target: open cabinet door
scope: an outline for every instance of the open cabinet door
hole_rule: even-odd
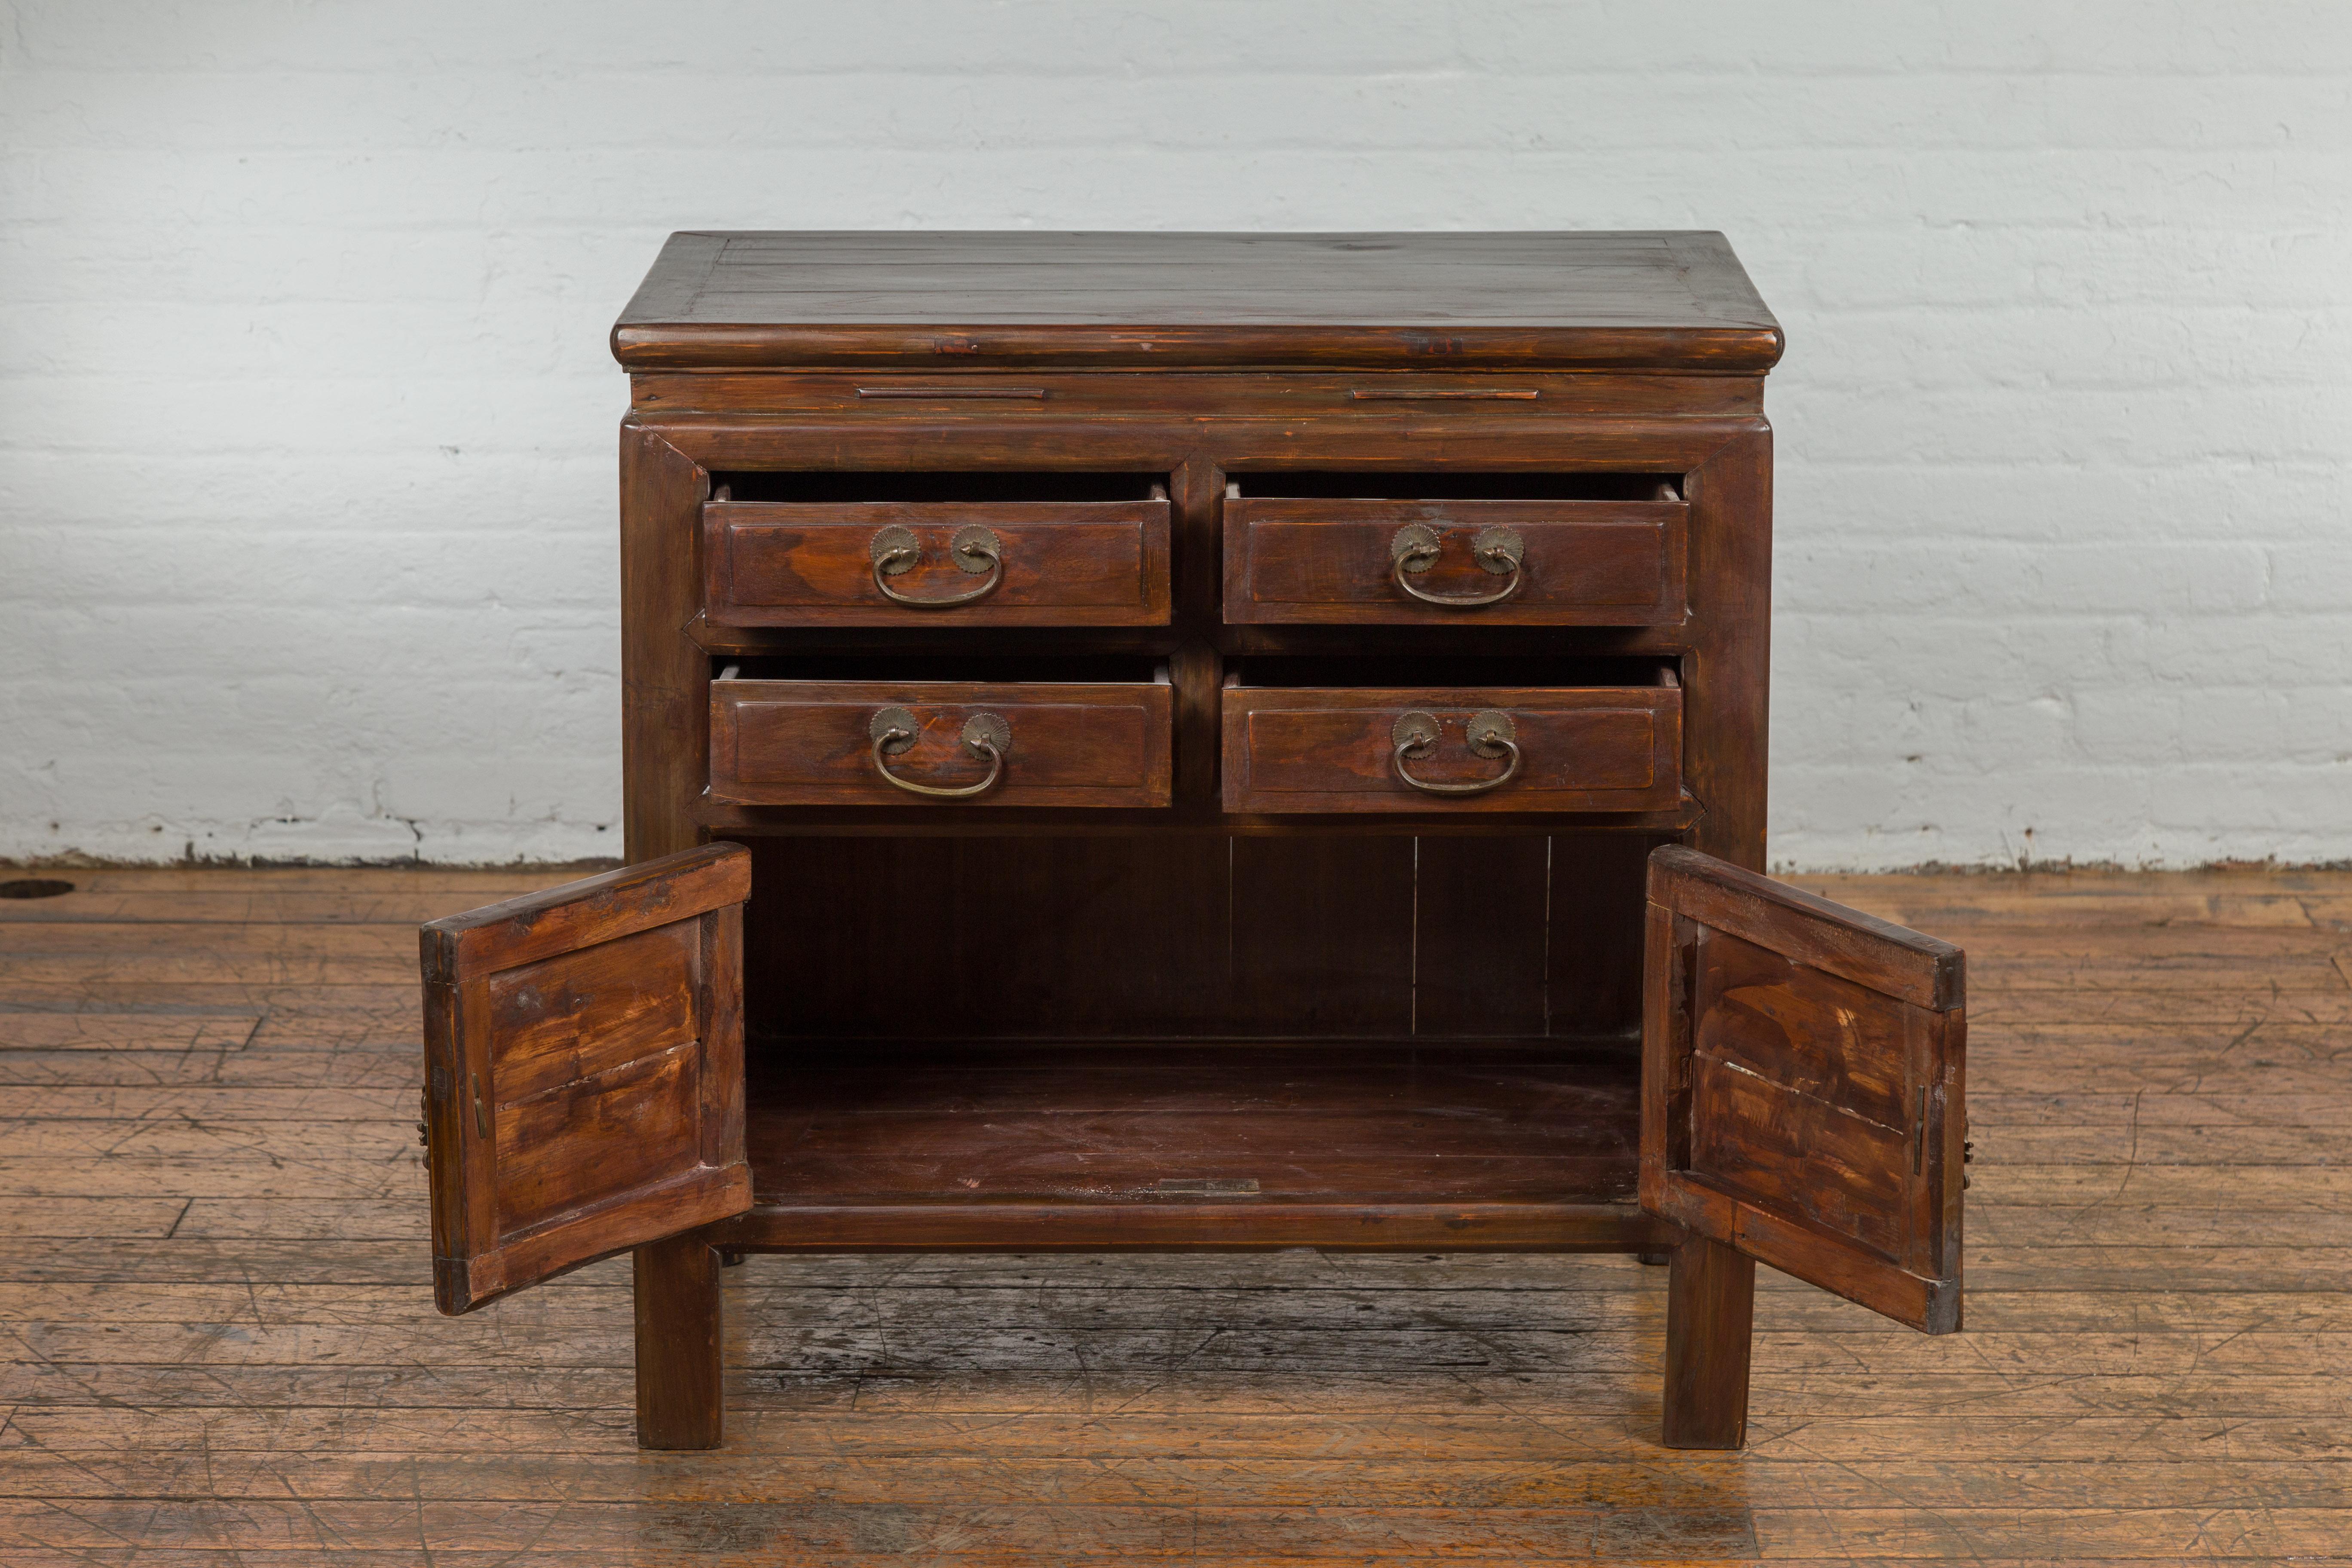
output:
[[[427,1146],[436,1305],[453,1315],[601,1258],[748,1210],[751,1191],[745,1154],[740,994],[741,906],[750,892],[750,854],[740,846],[713,844],[422,926]]]
[[[1960,1327],[1965,975],[1961,950],[1682,847],[1654,852],[1648,877],[1641,1192],[1643,1207],[1756,1259],[1932,1334]]]

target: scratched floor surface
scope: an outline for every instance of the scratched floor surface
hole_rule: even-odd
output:
[[[0,903],[0,1310],[8,1346],[0,1414],[0,1567],[435,1564],[1271,1563],[2306,1561],[2352,1560],[2352,875],[1805,878],[1802,884],[1963,942],[1972,952],[1971,1100],[1979,1156],[1968,1214],[1969,1332],[1928,1341],[1765,1271],[1759,1310],[1751,1447],[1742,1456],[1674,1454],[1655,1447],[1664,1276],[1623,1258],[763,1258],[728,1274],[731,1436],[719,1454],[646,1456],[630,1443],[629,1301],[623,1266],[608,1263],[460,1321],[431,1311],[415,1106],[415,921],[551,879],[503,872],[81,871],[70,896]]]

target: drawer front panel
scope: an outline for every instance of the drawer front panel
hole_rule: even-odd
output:
[[[1224,692],[1223,800],[1226,810],[1238,813],[1630,812],[1670,810],[1680,803],[1681,691],[1672,688],[1399,689],[1244,688]],[[1515,769],[1507,748],[1491,742],[1474,749],[1473,723],[1486,714],[1502,714],[1518,754]],[[1433,733],[1399,759],[1400,721],[1423,714]],[[1403,775],[1439,788],[1419,789]]]
[[[894,806],[915,810],[990,805],[1156,807],[1171,803],[1171,699],[1166,685],[861,681],[728,680],[711,685],[710,795],[717,802],[753,805]],[[1002,721],[1000,763],[968,738],[982,715]],[[887,738],[881,715],[900,714],[898,737]]]
[[[704,507],[705,609],[712,623],[742,626],[930,625],[1057,626],[1160,626],[1169,621],[1169,502],[1143,501],[941,504],[929,502],[800,503],[713,501]],[[997,560],[954,550],[966,530],[986,530]],[[902,569],[877,568],[877,538],[915,552]]]
[[[1642,626],[1679,623],[1685,617],[1687,503],[1681,501],[1412,501],[1236,497],[1224,502],[1225,619],[1232,623],[1586,625]],[[1516,572],[1496,571],[1502,560],[1477,558],[1482,537],[1513,537]],[[1400,573],[1399,537],[1408,529],[1423,530],[1436,554],[1415,552]],[[1497,603],[1468,604],[1507,591]]]

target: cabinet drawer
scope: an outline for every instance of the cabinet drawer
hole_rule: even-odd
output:
[[[1585,625],[1641,626],[1679,623],[1685,616],[1688,506],[1668,483],[1649,482],[1632,499],[1482,499],[1250,495],[1245,483],[1229,489],[1223,512],[1225,620],[1232,623]]]
[[[1671,810],[1680,804],[1681,691],[1665,687],[1228,688],[1223,710],[1223,805],[1234,813],[1632,812]]]
[[[912,810],[975,805],[1164,807],[1171,799],[1171,698],[1166,682],[1097,683],[864,680],[719,679],[710,686],[709,793],[716,802],[751,805],[898,806]]]
[[[1169,621],[1169,502],[1152,499],[1135,500],[1011,502],[778,502],[715,500],[703,507],[705,614],[715,624],[740,626],[933,625],[1056,626],[1158,626]]]

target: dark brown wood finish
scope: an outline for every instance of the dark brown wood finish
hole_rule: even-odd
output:
[[[1664,1391],[1662,1405],[1662,1441],[1671,1448],[1738,1449],[1745,1445],[1749,1391],[1755,1264],[1748,1256],[1700,1234],[1686,1234],[1672,1253],[1669,1263]]]
[[[805,1050],[754,1059],[748,1137],[760,1203],[787,1206],[922,1202],[954,1194],[975,1204],[1024,1199],[1110,1206],[1247,1194],[1276,1202],[1327,1201],[1343,1208],[1522,1201],[1633,1205],[1637,1177],[1638,1086],[1620,1058],[1566,1060],[1538,1045],[1458,1043],[1440,1053],[1407,1045],[1364,1045],[1339,1054],[1318,1045],[1239,1040],[1110,1053],[1091,1043],[997,1046],[944,1054],[919,1045],[866,1044],[840,1055]]]
[[[1566,1060],[1532,1044],[1456,1047],[1441,1055],[1398,1044],[1345,1054],[1295,1043],[1240,1042],[1111,1054],[1088,1045],[998,1047],[945,1057],[907,1044],[834,1057],[796,1054],[754,1075],[750,1142],[761,1185],[756,1208],[712,1234],[724,1247],[846,1251],[947,1246],[985,1250],[1320,1247],[1380,1251],[1475,1242],[1496,1250],[1634,1247],[1671,1235],[1633,1205],[1638,1096],[1622,1064],[1601,1057]]]
[[[1318,366],[1696,370],[1759,374],[1779,360],[1782,335],[1719,233],[1370,235],[1020,233],[690,233],[676,235],[613,331],[614,353],[628,369],[854,366],[931,372],[944,365],[1083,365],[1102,368]]]
[[[1171,693],[1167,685],[1139,682],[1086,684],[950,681],[820,681],[729,679],[711,684],[709,795],[716,801],[755,805],[869,805],[931,811],[983,806],[1155,807],[1171,800]],[[904,752],[877,757],[873,727],[879,715],[905,713],[916,727]],[[992,719],[1001,721],[1008,742],[994,759],[965,740],[967,725]],[[979,794],[955,797],[913,794],[907,785],[933,790],[981,789]]]
[[[1225,503],[1225,616],[1237,624],[1580,626],[1676,626],[1684,620],[1687,507],[1683,501],[1398,501],[1240,497]],[[1440,553],[1422,570],[1406,572],[1405,580],[1423,594],[1456,602],[1442,605],[1415,598],[1399,586],[1394,547],[1402,531],[1423,527],[1436,537]],[[1488,531],[1507,531],[1525,546],[1517,573],[1500,574],[1479,564],[1474,548]],[[1507,591],[1509,597],[1495,604],[1466,604]]]
[[[640,862],[694,847],[703,837],[692,813],[705,787],[709,664],[689,632],[697,619],[699,585],[698,518],[710,488],[708,470],[660,431],[624,424],[620,446],[620,550],[625,849],[629,860]]]
[[[729,626],[887,626],[935,621],[943,626],[1154,626],[1169,621],[1168,501],[805,504],[713,501],[703,508],[706,616]],[[908,571],[877,578],[873,542],[891,528],[904,530],[921,553]],[[950,549],[964,530],[984,528],[995,542],[1002,565],[978,574],[957,563]],[[901,595],[926,603],[909,605],[887,596],[881,582]],[[952,604],[940,604],[986,588],[985,597]]]
[[[634,406],[646,417],[743,414],[877,425],[980,420],[1016,426],[1070,420],[1162,423],[1172,418],[1346,419],[1377,423],[1434,410],[1456,425],[1536,416],[1544,418],[1734,419],[1760,416],[1762,378],[1752,374],[1530,372],[1502,378],[1436,368],[1427,371],[1372,370],[1345,373],[1151,370],[1118,371],[1048,370],[1016,376],[971,369],[944,355],[935,374],[908,374],[902,385],[871,375],[759,370],[642,371],[632,376]]]
[[[724,1355],[723,1305],[719,1279],[719,1260],[702,1226],[636,1247],[633,1261],[635,1308],[635,1364],[638,1446],[651,1449],[706,1449],[719,1447],[724,1436]]]
[[[1765,868],[1771,564],[1770,430],[1759,419],[1732,431],[1688,470],[1683,490],[1691,504],[1691,612],[1681,661],[1685,693],[1685,783],[1706,811],[1688,839],[1690,847],[1755,872]]]
[[[1356,1205],[1329,1196],[1271,1202],[1251,1196],[1221,1198],[1204,1192],[1107,1203],[1014,1199],[971,1205],[940,1201],[761,1205],[699,1233],[717,1247],[751,1252],[848,1254],[873,1252],[1257,1252],[1305,1248],[1339,1252],[1645,1252],[1672,1246],[1685,1233],[1633,1205],[1522,1197],[1498,1202],[1394,1201]]]
[[[961,1042],[1082,1038],[1132,1058],[1172,1040],[1531,1040],[1629,1046],[1639,1033],[1639,933],[1584,915],[1639,903],[1644,839],[1637,835],[1404,837],[1394,833],[1342,837],[1270,834],[1205,842],[1200,836],[753,837],[755,885],[791,885],[794,899],[754,899],[746,923],[748,1008],[780,1051],[850,1038]],[[1117,976],[1117,984],[1072,987],[1071,973]]]
[[[717,1283],[709,1251],[1284,1247],[1673,1251],[1667,1440],[1736,1445],[1745,1396],[1757,1227],[1721,1233],[1692,1204],[1645,1214],[1633,1142],[1662,1089],[1641,1035],[1644,852],[1677,841],[1750,869],[1763,865],[1771,463],[1760,388],[1781,339],[1719,235],[1164,236],[685,234],[675,237],[613,337],[635,389],[624,439],[624,657],[629,853],[642,858],[724,833],[758,846],[746,982],[753,1208],[639,1253],[641,1427],[648,1444],[717,1442]],[[1789,1108],[1748,1082],[1891,1118],[1882,1033],[1815,1039],[1873,979],[1825,965],[1790,981],[1787,1041],[1727,1026],[1787,944],[1730,921],[1681,944],[1672,914],[1662,928],[1703,1000],[1676,1147],[1759,1208],[1918,1267],[1927,1200],[1870,1182],[1892,1147],[1859,1127],[1776,1143]],[[875,585],[875,534],[897,527],[911,596],[988,591],[953,609],[899,605]],[[676,994],[678,952],[656,937],[629,950],[653,996]],[[1426,794],[1397,777],[1397,720],[1411,711],[1436,726],[1407,756]],[[1488,792],[1509,751],[1467,728],[1488,710],[1508,718],[1517,772]],[[1001,567],[944,552],[973,524],[990,528]],[[559,1202],[553,1175],[518,1184],[516,1214]],[[1426,528],[1408,587],[1398,587],[1396,536]],[[1010,727],[1003,747],[969,727],[984,711]]]
[[[740,847],[714,845],[424,925],[420,934],[425,1006],[425,1113],[431,1159],[436,1304],[452,1315],[603,1256],[739,1212],[749,1204],[750,1174],[744,1160],[740,963],[740,907],[750,891],[750,857]]]
[[[1242,813],[1630,812],[1670,810],[1681,797],[1681,691],[1670,687],[1549,689],[1525,688],[1398,689],[1228,687],[1223,711],[1223,800],[1228,810]],[[1508,754],[1474,750],[1473,721],[1486,712],[1508,718],[1521,754],[1514,773]],[[1415,712],[1433,719],[1436,739],[1423,754],[1397,757],[1397,726]],[[1478,794],[1434,795],[1414,786],[1408,778],[1451,789],[1500,783]]]
[[[1958,950],[1688,850],[1665,847],[1651,858],[1643,1173],[1643,1205],[1698,1233],[1927,1332],[1949,1332],[1960,1325],[1960,1222],[1965,1046],[1963,957]]]

